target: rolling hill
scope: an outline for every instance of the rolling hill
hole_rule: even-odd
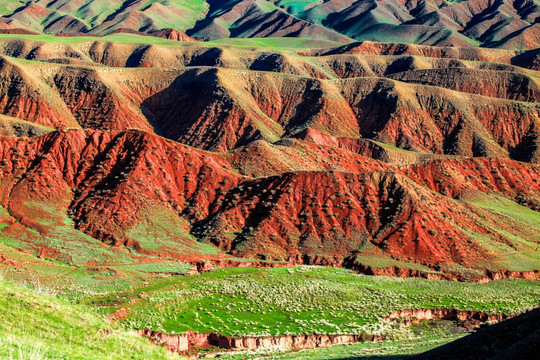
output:
[[[540,252],[540,12],[538,0],[219,0],[9,0],[0,3],[0,305],[5,325],[0,323],[0,358],[181,358],[163,348],[191,357],[325,359],[363,356],[474,357],[482,352],[509,358],[538,341],[530,325],[538,319],[538,310],[517,316],[539,306]],[[464,334],[503,320],[470,336]]]
[[[540,90],[537,70],[512,65],[522,54],[505,50],[444,48],[366,43],[323,50],[293,49],[280,51],[214,43],[185,43],[156,39],[154,44],[140,43],[145,37],[117,34],[117,41],[88,38],[54,38],[55,43],[46,43],[37,36],[0,38],[0,110],[6,116],[6,135],[35,136],[1,138],[4,232],[25,239],[18,248],[75,263],[68,248],[53,240],[59,226],[83,241],[86,235],[116,249],[125,247],[144,256],[180,259],[194,264],[203,257],[216,263],[232,257],[263,261],[344,266],[368,273],[478,280],[503,277],[538,277],[539,146],[540,123],[538,103]]]
[[[0,9],[0,29],[7,31],[25,31],[50,34],[87,34],[102,35],[128,30],[161,36],[160,30],[173,29],[201,40],[212,40],[222,38],[296,37],[338,41],[344,43],[360,40],[409,43],[444,46],[480,46],[513,49],[530,49],[538,47],[540,43],[539,21],[540,17],[539,4],[534,0],[507,0],[494,2],[486,0],[442,1],[429,0],[425,1],[329,0],[325,1],[255,0],[195,0],[177,0],[173,1],[153,0],[123,0],[107,1],[103,0],[55,1],[36,0],[30,1],[8,0]]]

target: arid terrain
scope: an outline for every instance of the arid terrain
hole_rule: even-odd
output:
[[[10,292],[20,300],[5,320],[30,303],[47,303],[29,315],[48,321],[48,308],[69,309],[110,338],[92,356],[103,360],[124,339],[138,350],[112,358],[177,358],[126,330],[132,330],[182,355],[217,354],[225,359],[261,355],[282,358],[316,359],[359,358],[371,354],[409,356],[432,349],[476,329],[515,316],[540,305],[540,4],[535,0],[505,1],[276,1],[251,0],[241,1],[11,1],[0,3],[0,304],[9,304]],[[56,348],[54,336],[12,327],[10,341],[0,342],[0,354],[11,360],[36,351],[42,360],[68,353],[71,360],[85,347]],[[48,324],[66,337],[71,318]],[[470,356],[466,338],[457,341]],[[420,356],[438,356],[439,348]],[[333,350],[309,350],[334,345]]]

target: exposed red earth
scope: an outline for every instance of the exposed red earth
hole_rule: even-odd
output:
[[[47,287],[62,283],[73,292],[82,291],[89,305],[113,307],[107,321],[132,327],[153,342],[185,356],[217,348],[242,351],[279,350],[286,351],[385,340],[380,332],[337,331],[222,332],[211,326],[198,328],[186,317],[156,317],[167,311],[179,313],[174,300],[157,300],[155,309],[141,309],[153,286],[182,294],[191,280],[206,281],[217,273],[207,273],[218,267],[295,267],[301,265],[342,267],[367,275],[483,283],[503,279],[540,280],[540,8],[537,0],[383,0],[219,0],[161,1],[149,0],[10,0],[0,5],[0,262],[16,280],[47,275]],[[389,327],[449,321],[474,334],[417,358],[467,358],[485,352],[500,358],[519,358],[518,348],[538,348],[537,310],[510,319],[512,305],[493,298],[498,311],[488,312],[488,305],[469,306],[472,299],[436,303],[438,294],[427,303],[389,308],[370,320]],[[187,327],[165,329],[164,322],[184,320]],[[240,295],[223,292],[209,306]],[[228,269],[231,278],[260,274]],[[196,275],[169,287],[181,275]],[[192,287],[199,294],[214,288]],[[530,282],[514,281],[525,289]],[[410,280],[431,285],[436,281]]]
[[[442,309],[414,309],[402,310],[394,312],[385,317],[384,320],[390,322],[396,320],[404,321],[404,324],[408,325],[427,320],[450,320],[457,321],[459,325],[471,330],[484,326],[488,323],[493,324],[511,318],[502,314],[489,314],[478,311],[466,311],[451,309]]]
[[[231,256],[259,260],[349,267],[368,274],[485,281],[506,277],[537,278],[538,227],[530,219],[540,208],[539,151],[540,120],[537,103],[540,92],[537,70],[510,65],[525,54],[504,50],[444,48],[395,44],[359,43],[327,50],[279,53],[262,50],[210,47],[196,42],[177,47],[96,41],[52,45],[34,40],[8,39],[0,40],[0,107],[4,134],[20,136],[1,138],[3,203],[11,225],[2,231],[36,231],[45,237],[55,228],[55,221],[34,220],[47,203],[72,220],[72,227],[113,247],[130,247],[142,255],[170,257],[195,263],[205,258],[221,265]],[[64,250],[39,242],[27,241],[44,257],[63,257]],[[512,213],[499,210],[510,205]]]
[[[539,229],[535,220],[540,206],[540,139],[540,84],[535,50],[524,51],[463,47],[441,47],[393,43],[357,42],[331,48],[279,52],[246,47],[210,46],[201,42],[146,44],[135,41],[113,42],[98,37],[48,43],[34,37],[16,38],[0,38],[0,104],[2,137],[2,201],[8,226],[1,231],[20,235],[28,247],[44,258],[69,259],[69,251],[45,240],[63,226],[96,239],[112,249],[128,248],[143,256],[170,257],[195,264],[205,259],[217,264],[240,265],[230,257],[247,258],[250,264],[271,261],[267,265],[308,264],[349,267],[368,274],[484,281],[507,277],[538,278]],[[144,33],[176,40],[190,40],[177,31],[149,29]],[[126,26],[110,31],[138,33]],[[36,14],[47,11],[33,3]]]
[[[17,28],[14,28],[10,29],[0,29],[0,34],[8,34],[27,35],[38,35],[38,33],[34,32],[24,29]]]
[[[295,173],[271,165],[276,156],[270,157],[266,176],[251,174],[236,164],[235,155],[203,152],[141,131],[113,132],[63,130],[32,139],[2,138],[2,206],[21,224],[44,235],[51,231],[50,227],[34,221],[36,211],[43,211],[35,204],[58,204],[58,211],[70,215],[77,229],[112,246],[128,246],[143,254],[170,256],[185,260],[201,252],[199,242],[211,243],[234,256],[299,263],[354,267],[364,255],[399,260],[402,267],[411,262],[445,273],[446,264],[455,263],[467,269],[490,269],[500,260],[503,254],[486,250],[471,234],[478,234],[503,250],[517,253],[536,251],[535,242],[516,244],[504,235],[505,231],[534,240],[535,230],[473,205],[467,199],[487,197],[494,191],[504,198],[523,204],[517,206],[537,208],[540,185],[534,180],[540,176],[538,166],[501,159],[442,159],[406,166],[392,165],[345,150],[296,140],[290,145],[268,145],[281,160],[297,166]],[[538,272],[508,272],[509,277],[538,277]],[[312,170],[319,161],[327,164],[326,169]],[[43,257],[55,252],[51,250],[42,252]],[[456,276],[454,272],[447,270],[446,276]],[[152,236],[143,236],[143,232],[153,232]],[[255,143],[239,153],[259,145]],[[482,182],[483,177],[490,179],[489,183]]]
[[[272,349],[289,350],[306,349],[363,342],[380,342],[384,337],[364,334],[360,335],[292,335],[268,337],[243,337],[233,338],[219,334],[210,333],[206,334],[195,333],[191,331],[184,334],[173,335],[160,333],[147,329],[137,331],[141,335],[147,337],[154,343],[159,345],[166,346],[168,350],[184,354],[188,351],[214,346],[223,349],[238,351],[256,351]]]
[[[198,41],[177,30],[173,29],[166,29],[156,30],[145,33],[139,31],[128,29],[122,28],[113,31],[108,35],[121,34],[129,34],[143,36],[151,36],[164,39],[178,41],[189,42],[193,42]],[[29,31],[18,29],[11,30],[7,29],[0,29],[0,34],[4,33],[7,34],[16,34],[37,35],[37,33],[27,32]],[[78,37],[81,35],[77,33],[60,33],[55,36],[62,37]],[[95,34],[86,34],[85,36],[93,37],[98,38],[103,37],[103,35]]]
[[[7,57],[2,59],[0,73],[5,77],[2,86],[7,90],[15,80],[18,90],[0,103],[3,113],[51,127],[77,127],[108,130],[136,128],[161,135],[206,150],[227,151],[257,139],[272,141],[285,137],[298,137],[306,127],[341,138],[365,138],[388,143],[409,150],[451,155],[508,157],[523,161],[537,162],[538,111],[534,102],[538,97],[538,83],[536,72],[513,66],[493,65],[487,62],[449,62],[434,58],[351,56],[312,56],[288,61],[285,55],[271,55],[266,52],[233,50],[192,45],[173,50],[164,47],[100,42],[62,49],[26,41],[8,40],[2,44],[6,55],[51,61],[38,67]],[[152,66],[152,69],[113,69],[96,66],[80,67],[96,63],[111,66]],[[468,86],[473,77],[480,80],[482,86]],[[237,86],[239,79],[246,79],[242,87]],[[343,72],[343,68],[355,69],[353,73]]]

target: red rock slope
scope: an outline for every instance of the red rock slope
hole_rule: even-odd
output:
[[[113,43],[100,40],[49,44],[33,40],[6,40],[0,42],[0,108],[4,137],[0,137],[1,230],[11,247],[74,264],[88,261],[75,256],[88,245],[94,257],[114,262],[114,256],[130,250],[146,256],[171,257],[195,262],[204,259],[225,263],[227,257],[349,267],[366,273],[480,280],[504,277],[538,277],[540,221],[538,72],[509,64],[519,54],[510,51],[448,52],[442,48],[357,44],[350,47],[300,53],[213,47],[191,42],[171,48],[134,43]],[[490,62],[498,53],[506,64]],[[354,54],[373,50],[378,55]],[[483,61],[469,60],[476,53]]]

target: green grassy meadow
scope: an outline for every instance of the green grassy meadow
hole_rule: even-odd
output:
[[[4,265],[0,266],[0,305],[5,311],[0,315],[0,358],[13,359],[113,359],[159,359],[178,358],[135,334],[133,330],[148,328],[170,334],[183,333],[189,330],[220,333],[231,336],[268,336],[294,334],[371,334],[383,336],[389,340],[379,343],[364,343],[290,352],[224,352],[219,355],[225,359],[244,359],[266,357],[273,359],[327,359],[392,356],[397,359],[434,348],[464,335],[450,331],[455,323],[423,323],[407,327],[398,321],[384,322],[380,319],[395,310],[422,308],[454,308],[462,310],[477,310],[493,313],[515,314],[539,306],[540,282],[520,279],[505,279],[482,284],[412,278],[407,279],[359,275],[344,269],[310,266],[271,268],[217,268],[212,271],[196,275],[173,275],[190,271],[188,265],[170,261],[76,268],[18,253],[3,244],[1,252],[26,265],[18,269]],[[113,323],[106,319],[120,308],[128,316]],[[215,348],[209,352],[223,351]]]
[[[517,279],[508,279],[481,284],[411,278],[407,279],[358,275],[348,270],[322,267],[301,266],[294,268],[238,268],[222,269],[198,275],[180,278],[175,277],[160,279],[148,285],[128,291],[85,300],[89,304],[101,307],[105,314],[124,308],[131,311],[123,323],[128,327],[136,329],[147,328],[166,333],[182,333],[189,330],[220,333],[231,336],[272,336],[294,334],[354,334],[369,333],[401,337],[410,335],[408,330],[394,328],[392,324],[381,323],[381,318],[396,310],[426,308],[453,308],[461,310],[475,310],[493,313],[515,314],[539,305],[540,293],[540,282]]]
[[[232,336],[262,336],[296,334],[356,334],[367,333],[385,336],[389,340],[379,343],[363,343],[291,352],[221,353],[223,359],[244,359],[262,356],[272,359],[336,359],[346,357],[376,358],[380,356],[402,356],[423,352],[465,335],[451,332],[452,323],[429,322],[406,327],[397,322],[382,322],[381,318],[394,310],[420,308],[454,308],[464,310],[479,310],[491,313],[515,314],[539,305],[540,282],[517,279],[508,279],[479,284],[437,280],[407,279],[358,275],[343,269],[304,266],[292,268],[227,268],[192,276],[168,276],[140,277],[142,271],[179,270],[163,264],[133,265],[132,271],[140,276],[112,285],[104,274],[78,270],[70,274],[70,281],[78,285],[50,288],[37,281],[20,285],[7,280],[0,280],[0,305],[4,310],[0,316],[0,358],[13,359],[91,359],[173,359],[178,357],[136,335],[132,330],[147,328],[172,334],[193,330],[197,332],[214,332]],[[113,323],[107,320],[108,315],[121,308],[129,310],[126,319]],[[2,278],[13,277],[4,270]],[[118,266],[125,270],[130,266]]]

